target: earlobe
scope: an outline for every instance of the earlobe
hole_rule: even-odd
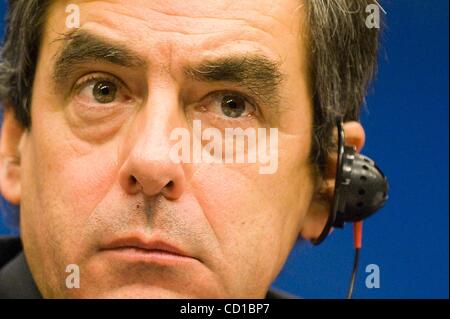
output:
[[[300,231],[300,237],[307,240],[312,241],[318,237],[321,233],[325,226],[328,216],[330,208],[329,201],[325,200],[322,198],[314,198],[311,203],[307,214],[303,223],[302,227]]]
[[[320,185],[318,185],[316,193],[312,200],[307,214],[306,215],[300,235],[303,239],[313,240],[317,238],[322,232],[326,224],[331,208],[331,204],[333,199],[336,173],[337,156],[334,151],[327,160],[327,167],[324,171],[324,175],[319,178]],[[344,123],[343,127],[345,132],[345,144],[354,146],[359,153],[362,149],[365,142],[365,133],[361,123],[354,121]],[[335,129],[333,133],[335,138],[337,139],[337,130]]]
[[[3,115],[3,121],[1,129],[0,142],[0,191],[2,196],[12,204],[17,205],[20,203],[21,188],[20,169],[21,171],[19,146],[21,138],[25,130],[15,118],[11,108],[5,108]]]
[[[15,205],[19,205],[20,201],[20,163],[17,162],[17,159],[9,158],[1,156],[0,171],[0,187],[1,195],[10,203]]]

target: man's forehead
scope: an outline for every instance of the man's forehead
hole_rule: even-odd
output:
[[[257,14],[275,17],[285,15],[284,18],[294,11],[299,9],[303,5],[303,1],[297,0],[257,0],[191,0],[187,1],[183,0],[101,0],[66,0],[62,1],[58,0],[53,3],[66,8],[70,4],[81,5],[89,5],[97,7],[100,5],[108,7],[112,10],[122,8],[124,13],[126,12],[131,13],[131,8],[138,8],[145,11],[150,10],[156,13],[164,14],[168,16],[194,18],[221,17],[225,18],[234,16],[237,17],[251,16]]]
[[[80,23],[80,27],[86,29],[91,28],[100,33],[107,33],[109,38],[125,41],[136,46],[143,46],[147,43],[157,42],[175,42],[187,50],[197,48],[203,51],[225,45],[229,42],[250,43],[263,49],[270,48],[276,52],[281,43],[286,42],[284,38],[296,32],[299,24],[299,10],[291,10],[299,8],[296,0],[274,1],[217,1],[213,0],[205,1],[181,1],[177,0],[167,1],[120,1],[56,1],[50,9],[47,27],[54,37],[74,29],[68,27],[66,21],[70,13],[67,6],[78,7]]]

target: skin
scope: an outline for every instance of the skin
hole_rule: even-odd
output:
[[[308,81],[304,23],[304,12],[296,0],[222,1],[170,1],[69,1],[80,6],[81,28],[121,44],[134,51],[148,64],[147,68],[126,68],[103,63],[82,65],[83,75],[75,74],[56,90],[52,76],[55,58],[63,43],[57,40],[67,29],[64,22],[66,1],[58,1],[51,6],[45,27],[33,89],[31,129],[24,129],[15,120],[10,110],[6,110],[0,143],[2,156],[0,180],[2,195],[11,202],[21,206],[21,235],[26,256],[35,280],[44,297],[126,297],[167,298],[190,297],[263,298],[285,262],[290,251],[298,238],[312,239],[318,236],[324,226],[329,204],[317,199],[317,189],[322,187],[328,195],[332,193],[335,157],[330,157],[330,169],[322,179],[318,179],[309,158],[312,136],[312,107]],[[192,106],[210,92],[220,89],[237,89],[232,84],[191,81],[183,74],[182,67],[205,58],[234,52],[258,52],[278,61],[285,78],[279,91],[283,101],[276,112],[261,102],[259,118],[229,119],[212,107],[197,113]],[[194,118],[213,127],[278,127],[278,170],[273,174],[259,175],[258,164],[175,164],[169,160],[170,131],[178,127],[189,128]],[[126,233],[169,241],[194,258],[169,265],[126,260],[100,250],[107,241]],[[95,102],[88,88],[80,94],[70,91],[71,84],[90,73],[113,74],[129,87],[115,111],[101,118],[86,109],[86,104]],[[359,123],[345,123],[346,142],[362,149],[365,133]],[[80,265],[80,289],[66,289],[66,266],[70,264]]]

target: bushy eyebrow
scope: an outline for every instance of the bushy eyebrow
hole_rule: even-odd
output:
[[[57,54],[56,61],[54,67],[53,76],[56,83],[64,80],[81,64],[94,61],[95,62],[102,61],[125,67],[145,68],[148,64],[136,53],[127,48],[123,44],[114,43],[109,40],[82,30],[78,30],[64,34],[56,40],[65,42]]]
[[[258,97],[265,100],[270,103],[279,103],[279,92],[282,81],[285,78],[280,69],[280,63],[261,54],[248,54],[238,55],[234,55],[201,61],[197,65],[185,67],[184,72],[189,78],[199,81],[208,82],[227,82],[234,83],[239,86],[246,88]]]

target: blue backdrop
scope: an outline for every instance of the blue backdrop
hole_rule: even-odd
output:
[[[368,109],[364,112],[362,120],[366,129],[367,139],[364,153],[376,160],[390,179],[390,200],[384,209],[365,223],[362,257],[354,297],[359,298],[448,298],[449,249],[448,226],[449,209],[448,194],[449,137],[448,64],[448,22],[449,2],[445,0],[386,0],[381,3],[387,12],[385,18],[388,24],[383,36],[379,73],[368,98]],[[297,244],[282,272],[273,285],[306,298],[342,298],[346,292],[353,258],[351,226],[342,231],[335,231],[322,245],[315,247],[305,244]],[[380,270],[380,288],[368,289],[365,284],[366,274],[365,267],[369,264],[377,264]],[[12,233],[0,221],[0,234]],[[0,0],[0,12],[3,17],[5,10],[4,1]]]

